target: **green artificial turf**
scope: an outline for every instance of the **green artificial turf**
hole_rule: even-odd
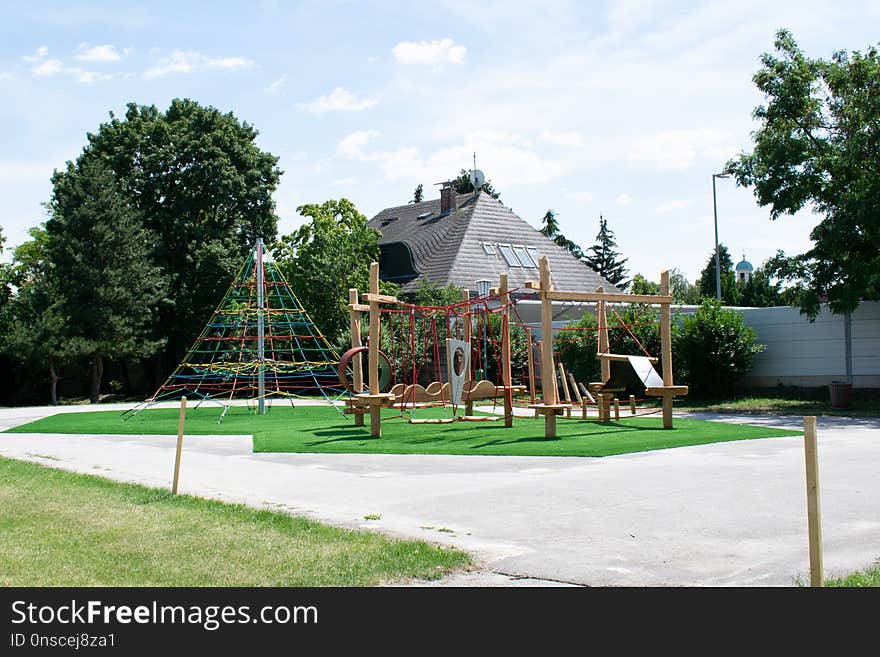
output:
[[[543,419],[515,418],[514,428],[505,428],[502,422],[457,422],[450,424],[410,424],[393,410],[384,410],[381,439],[370,439],[369,426],[355,427],[352,419],[327,406],[276,406],[263,416],[254,415],[245,407],[231,407],[220,425],[216,424],[220,414],[218,407],[204,406],[187,411],[185,432],[189,434],[253,434],[254,452],[368,453],[559,456],[588,456],[595,457],[736,440],[798,435],[799,431],[681,418],[674,419],[675,429],[663,430],[660,415],[629,418],[604,424],[593,421],[558,418],[556,439],[545,439]],[[134,434],[176,434],[179,411],[175,409],[149,409],[126,421],[115,410],[59,414],[16,427],[11,432]],[[416,417],[442,417],[443,409],[417,410]]]
[[[172,496],[168,491],[109,481],[95,476],[77,474],[0,457],[0,586],[367,586],[413,578],[435,578],[471,563],[468,554],[418,541],[391,539],[373,532],[340,529],[279,512],[262,510],[184,495]]]

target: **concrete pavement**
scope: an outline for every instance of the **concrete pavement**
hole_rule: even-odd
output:
[[[601,458],[310,454],[253,454],[249,436],[186,436],[181,471],[181,492],[282,510],[347,527],[365,528],[452,545],[473,552],[486,573],[455,575],[450,583],[491,585],[568,583],[590,585],[788,585],[808,580],[808,565],[803,441],[801,437],[749,440]],[[869,566],[880,557],[880,419],[819,418],[819,450],[826,575],[833,576]],[[173,465],[175,436],[0,434],[0,455],[152,486],[169,486]],[[0,409],[0,430],[58,412],[95,410],[80,407]],[[701,418],[800,428],[800,418],[711,416],[700,413]],[[366,515],[381,515],[379,520],[364,520]]]

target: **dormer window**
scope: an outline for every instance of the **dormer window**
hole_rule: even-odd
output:
[[[481,242],[482,247],[485,255],[490,256],[495,256],[497,255],[494,244],[485,242]]]

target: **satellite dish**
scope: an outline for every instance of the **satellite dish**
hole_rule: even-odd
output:
[[[470,181],[473,186],[475,191],[480,190],[485,182],[485,176],[483,172],[478,169],[473,169],[470,174]]]

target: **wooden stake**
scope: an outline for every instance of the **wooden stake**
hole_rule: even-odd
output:
[[[526,327],[527,345],[527,360],[529,383],[530,398],[531,404],[535,404],[536,402],[535,376],[533,346],[531,329]]]
[[[376,397],[379,393],[379,378],[378,361],[380,317],[380,307],[376,297],[379,293],[379,262],[373,262],[370,266],[370,291],[371,295],[369,304],[370,308],[369,343],[369,394]],[[370,417],[371,437],[377,438],[381,437],[381,405],[375,397],[370,403]]]
[[[470,310],[470,305],[464,317],[463,341],[471,345],[472,335],[472,314]],[[465,393],[465,416],[473,416],[473,401],[468,393]],[[470,297],[469,289],[462,289],[462,303],[469,303]],[[470,361],[473,365],[473,349],[469,346],[471,356]],[[470,368],[475,370],[477,368]]]
[[[356,288],[349,288],[349,311],[351,342],[352,347],[362,347],[361,334],[361,312],[355,309],[359,306],[358,291]],[[362,354],[358,352],[355,356],[352,362],[353,378],[353,389],[355,394],[363,392],[363,377]],[[355,426],[364,426],[364,415],[357,412],[354,416],[354,422]]]
[[[620,419],[620,410],[619,399],[615,397],[613,401],[614,407],[614,413],[615,421],[619,421]]]
[[[512,380],[510,338],[509,316],[510,310],[510,298],[508,288],[508,273],[501,273],[498,293],[501,303],[504,307],[502,315],[502,334],[501,347],[502,369],[502,380],[505,387],[504,398],[504,409],[505,427],[513,427],[512,396]]]
[[[670,303],[660,303],[661,364],[664,387],[672,387],[673,381],[671,339],[671,326]],[[662,398],[663,416],[663,429],[671,429],[673,425],[672,413],[673,399],[673,394],[664,394]],[[661,295],[669,296],[669,271],[664,269],[661,273]]]
[[[810,585],[814,587],[824,587],[821,527],[820,496],[819,487],[816,416],[805,416],[803,420],[804,424],[804,436],[806,471],[806,483],[808,518],[810,571]]]
[[[609,344],[606,309],[604,300],[597,303],[598,326],[597,353],[604,354],[608,353],[610,349]],[[601,380],[605,385],[610,379],[610,360],[604,358],[600,358],[601,376]],[[596,289],[599,294],[604,292],[603,286]]]
[[[176,495],[178,491],[179,473],[182,449],[186,410],[187,398],[182,395],[181,400],[177,440],[175,461],[173,479],[172,494]]]
[[[555,371],[553,364],[553,338],[552,315],[552,303],[547,294],[552,288],[548,258],[544,255],[539,258],[542,334],[541,363],[541,379],[543,404],[555,406],[558,400],[557,395]],[[552,438],[556,436],[556,418],[554,412],[545,412],[545,437]]]
[[[634,395],[630,395],[629,399],[630,405],[631,415],[635,415],[636,413],[636,404],[635,397]]]

